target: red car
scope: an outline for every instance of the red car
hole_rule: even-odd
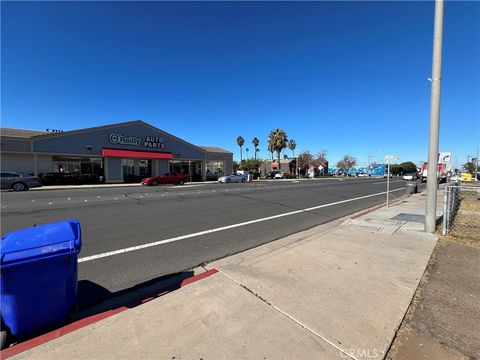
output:
[[[183,174],[171,173],[165,173],[165,174],[158,176],[150,177],[142,179],[141,185],[147,185],[156,186],[160,184],[175,184],[182,185],[186,182],[188,181],[188,176]]]

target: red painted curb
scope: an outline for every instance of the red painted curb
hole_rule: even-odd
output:
[[[386,206],[386,204],[380,204],[360,212],[361,213],[357,213],[352,216],[350,216],[350,219],[356,219],[371,212]],[[401,201],[401,199],[398,199],[391,202],[390,201],[390,205],[393,205]]]
[[[26,351],[60,337],[107,318],[122,312],[134,306],[140,305],[158,297],[168,294],[171,291],[164,291],[157,294],[129,303],[129,306],[123,306],[84,318],[55,330],[15,345],[1,351],[0,352],[0,359],[6,359]],[[216,269],[212,269],[202,273],[183,280],[180,284],[180,288],[186,286],[215,274],[219,271]]]

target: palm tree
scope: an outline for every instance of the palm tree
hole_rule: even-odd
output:
[[[296,143],[293,139],[288,142],[288,148],[293,151],[292,152],[293,158],[295,157],[295,152],[294,152],[296,147]]]
[[[248,154],[250,150],[248,149],[250,148],[246,148],[247,158],[248,161]]]
[[[252,144],[254,145],[255,151],[254,157],[256,160],[257,156],[258,148],[259,143],[259,139],[256,137],[255,136],[252,140]]]
[[[245,142],[243,137],[242,136],[238,136],[237,139],[237,144],[240,148],[240,163],[242,160],[242,146],[244,145],[244,141]]]
[[[269,140],[268,138],[269,145],[273,150],[277,152],[277,158],[279,170],[280,170],[280,157],[281,151],[287,147],[288,141],[286,133],[281,129],[277,128],[276,127],[269,135]]]
[[[269,143],[267,147],[267,149],[271,154],[271,158],[273,162],[273,154],[275,150],[271,144]]]

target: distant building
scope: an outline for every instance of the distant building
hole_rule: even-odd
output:
[[[290,173],[290,168],[292,160],[296,160],[294,159],[281,159],[280,162],[280,167],[276,160],[272,161],[273,160],[265,160],[261,166],[260,167],[260,172],[264,175],[268,174],[271,171],[278,171],[283,172]],[[295,173],[294,170],[293,173]]]

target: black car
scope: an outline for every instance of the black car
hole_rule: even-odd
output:
[[[278,172],[280,171],[270,171],[265,177],[268,179],[274,179],[276,174],[280,173]]]

